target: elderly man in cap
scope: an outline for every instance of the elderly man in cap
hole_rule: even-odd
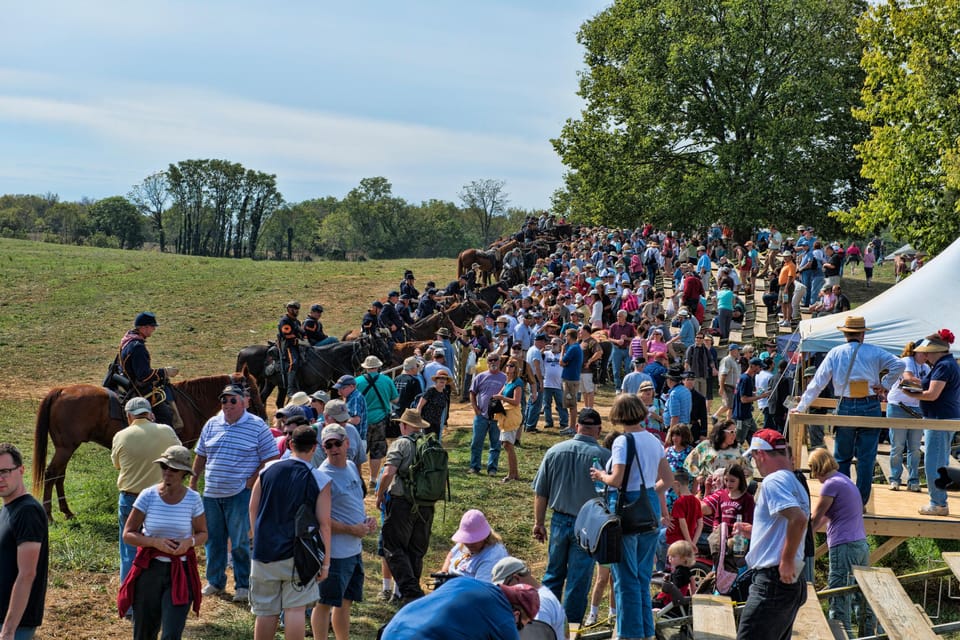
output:
[[[582,409],[577,417],[574,437],[553,446],[544,455],[533,483],[534,493],[534,538],[541,542],[547,541],[546,519],[547,507],[552,510],[549,539],[548,562],[544,577],[544,585],[551,590],[558,600],[562,597],[567,619],[573,623],[580,623],[584,618],[593,572],[594,562],[590,555],[579,546],[574,528],[577,515],[583,504],[596,496],[595,487],[586,471],[596,464],[605,466],[611,451],[599,445],[597,439],[601,433],[602,423],[599,413],[593,409]]]
[[[364,501],[365,492],[359,469],[349,459],[347,453],[349,442],[346,430],[338,424],[332,424],[321,431],[320,443],[326,454],[326,459],[319,467],[320,473],[329,479],[331,488],[331,539],[327,554],[331,561],[329,575],[320,585],[319,602],[310,618],[316,637],[327,638],[331,620],[336,640],[348,640],[351,608],[353,602],[361,602],[363,598],[364,573],[362,551],[362,539],[377,529],[377,520],[366,515]]]
[[[566,638],[566,628],[567,620],[566,615],[557,597],[551,590],[534,578],[529,567],[521,560],[512,556],[508,556],[498,561],[493,567],[492,576],[492,584],[512,586],[519,584],[524,584],[536,589],[540,600],[540,608],[533,621],[539,621],[551,627],[558,640]]]
[[[209,536],[205,545],[207,583],[202,591],[204,595],[215,595],[223,592],[226,586],[226,573],[228,540],[231,544],[235,585],[234,602],[247,602],[249,594],[250,557],[248,509],[252,487],[265,463],[279,457],[277,447],[269,428],[262,419],[246,411],[248,400],[243,389],[237,385],[227,385],[220,394],[222,410],[206,422],[196,444],[190,488],[196,490],[200,476],[204,474],[205,482],[203,500],[208,526]]]
[[[292,395],[299,390],[299,384],[297,378],[301,358],[299,349],[300,341],[306,339],[298,316],[301,304],[294,299],[286,303],[286,313],[279,319],[277,327],[277,346],[280,351],[284,375],[285,390],[287,395]]]
[[[170,426],[153,422],[154,417],[149,400],[141,397],[135,397],[126,402],[125,409],[128,426],[116,433],[112,441],[111,458],[115,468],[119,470],[117,484],[119,492],[118,505],[119,528],[120,580],[122,584],[132,565],[137,548],[123,542],[123,528],[137,498],[141,491],[160,482],[161,478],[160,468],[154,462],[168,447],[182,444]]]
[[[420,584],[424,557],[428,549],[435,507],[431,504],[414,505],[405,486],[404,477],[414,459],[417,442],[411,436],[425,430],[428,426],[417,411],[407,408],[399,418],[401,437],[394,440],[387,452],[383,475],[377,489],[376,504],[378,509],[386,509],[382,528],[384,556],[405,604],[423,596],[423,591]]]
[[[388,376],[380,374],[378,370],[384,363],[374,355],[369,355],[362,364],[363,374],[356,379],[356,391],[362,395],[366,406],[367,431],[366,438],[370,472],[370,488],[376,487],[381,461],[387,452],[386,433],[393,405],[398,398],[398,393],[392,381]]]
[[[794,474],[783,435],[774,430],[764,429],[755,433],[745,455],[752,460],[764,478],[762,488],[758,493],[752,525],[738,522],[734,526],[734,534],[744,535],[752,541],[745,561],[754,574],[747,601],[739,622],[737,638],[741,640],[753,640],[757,638],[790,638],[794,620],[807,595],[806,583],[803,577],[805,535],[811,513],[809,495]]]
[[[360,436],[355,426],[349,422],[351,416],[344,401],[337,399],[327,403],[324,410],[324,426],[340,425],[347,434],[348,439],[347,456],[359,470],[362,464],[367,460],[366,443]],[[320,447],[317,454],[318,461],[321,462],[326,458],[325,451]]]
[[[121,341],[117,363],[120,372],[129,380],[131,387],[131,395],[140,396],[150,400],[154,415],[159,422],[176,427],[175,408],[172,403],[172,393],[169,389],[169,379],[176,376],[180,371],[175,367],[152,368],[151,359],[145,342],[154,332],[158,325],[155,314],[148,312],[142,312],[136,316],[133,329],[126,332]]]
[[[621,386],[622,393],[630,395],[636,395],[639,390],[640,386],[644,381],[649,381],[652,385],[654,381],[650,375],[644,372],[647,365],[646,360],[641,356],[633,359],[632,364],[633,370],[624,377]]]
[[[845,335],[846,343],[830,349],[792,412],[804,412],[828,383],[832,381],[835,395],[839,398],[836,415],[882,417],[880,400],[899,378],[905,367],[905,363],[880,347],[864,343],[865,333],[870,330],[862,316],[848,316],[838,329]],[[872,488],[873,474],[880,432],[880,428],[854,427],[837,427],[835,431],[834,457],[841,473],[849,476],[853,458],[857,459],[857,474],[856,483],[864,505],[868,502]]]

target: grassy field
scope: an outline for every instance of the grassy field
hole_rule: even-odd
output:
[[[239,348],[271,339],[287,299],[297,298],[306,306],[316,301],[325,305],[324,326],[334,336],[356,327],[369,302],[396,288],[406,267],[415,271],[421,290],[429,278],[444,286],[455,274],[453,260],[419,260],[354,263],[313,262],[289,263],[200,258],[153,253],[94,249],[0,239],[0,440],[15,442],[26,454],[32,470],[32,433],[38,402],[51,387],[81,382],[99,384],[124,332],[140,310],[155,311],[161,325],[149,343],[155,366],[176,365],[186,378],[232,372]],[[66,492],[77,518],[66,523],[59,515],[50,532],[53,546],[47,619],[38,636],[42,638],[129,638],[130,624],[117,619],[113,606],[117,588],[116,476],[106,449],[85,444],[70,461]],[[532,540],[532,500],[528,482],[501,484],[500,479],[466,475],[470,417],[461,405],[455,409],[445,441],[452,455],[452,502],[439,505],[430,552],[425,565],[428,571],[438,571],[462,512],[475,506],[484,509],[512,552],[543,569],[546,548]],[[200,618],[189,620],[187,637],[209,639],[250,638],[253,618],[244,609],[220,599],[207,598]],[[366,602],[355,608],[352,638],[375,638],[376,628],[391,616],[392,609],[373,598],[380,588],[380,564],[374,561],[375,537],[366,541],[367,573]],[[544,451],[559,439],[552,435],[528,434],[519,452],[521,476],[529,482]],[[903,567],[920,566],[924,557],[940,557],[935,542],[917,538],[890,559]],[[874,289],[864,289],[862,275],[844,279],[844,289],[856,304],[890,285],[890,266],[879,269]],[[609,405],[610,393],[600,393],[599,405]]]

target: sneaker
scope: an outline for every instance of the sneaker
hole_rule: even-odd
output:
[[[949,510],[947,506],[926,505],[918,509],[918,513],[922,515],[935,516],[945,516],[949,515]]]
[[[564,436],[572,436],[576,434],[575,430],[571,428],[567,427],[568,428],[561,429],[558,433],[559,435]]]
[[[377,597],[378,601],[386,603],[391,603],[394,599],[394,595],[392,590],[383,590],[378,593]]]
[[[536,433],[540,431],[537,427],[533,426],[535,427],[526,427],[524,428],[524,432],[529,433]]]
[[[899,491],[900,489],[900,483],[896,481],[891,481],[889,484],[889,489],[892,491]]]
[[[203,588],[201,592],[203,596],[210,596],[217,595],[223,592],[223,588],[217,587],[209,583],[207,583]]]
[[[907,491],[912,492],[918,493],[922,490],[921,489],[919,484],[908,484]]]
[[[597,624],[598,619],[598,615],[595,613],[590,613],[584,621],[583,626],[585,627],[589,627]]]
[[[466,471],[468,475],[477,475],[480,473],[480,469],[470,468]]]
[[[487,474],[487,475],[491,477],[495,477],[497,472],[495,469],[488,469]]]
[[[233,597],[233,602],[240,603],[245,603],[249,602],[249,590],[246,588],[237,588]]]

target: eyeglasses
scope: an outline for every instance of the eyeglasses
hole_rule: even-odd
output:
[[[326,449],[338,448],[343,445],[343,440],[329,440],[323,443],[323,447]]]
[[[220,398],[221,404],[225,404],[229,403],[234,405],[238,403],[238,398],[235,396],[225,396]]]
[[[20,468],[19,466],[5,469],[0,469],[0,478],[4,479],[8,477],[13,472]]]
[[[514,364],[509,364],[505,365],[505,368],[516,368],[516,365]]]

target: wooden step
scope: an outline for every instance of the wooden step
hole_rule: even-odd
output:
[[[893,638],[909,638],[913,640],[935,640],[938,636],[934,633],[922,612],[914,604],[890,568],[870,567],[855,567],[853,569],[854,576],[864,596],[872,608],[888,637]]]
[[[737,635],[737,630],[731,598],[725,596],[703,595],[694,595],[692,599],[693,634],[694,639],[707,640],[735,639]]]
[[[791,638],[797,640],[817,639],[828,640],[833,637],[839,640],[846,640],[846,635],[835,636],[824,613],[813,585],[808,582],[807,587],[807,600],[797,614],[792,631]]]

